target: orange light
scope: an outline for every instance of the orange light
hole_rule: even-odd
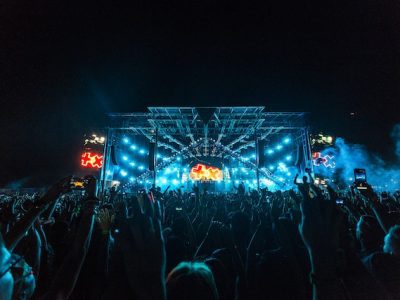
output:
[[[89,152],[84,152],[81,156],[81,166],[84,167],[91,168],[95,168],[99,169],[102,168],[103,164],[103,155],[98,154]]]
[[[190,178],[193,180],[200,181],[198,180],[205,181],[219,181],[223,179],[223,172],[218,168],[201,164],[197,164],[191,168],[190,174]]]

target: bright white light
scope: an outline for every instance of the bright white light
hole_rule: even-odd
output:
[[[174,185],[178,185],[179,183],[180,182],[176,179],[173,179],[172,182]]]
[[[267,152],[267,154],[273,154],[274,152],[274,150],[270,149],[268,149]]]
[[[287,174],[287,176],[291,176],[292,175],[289,171]]]
[[[136,165],[135,162],[130,162],[129,165],[133,167]]]
[[[273,185],[274,185],[273,181],[270,180],[265,178],[262,178],[261,180],[263,184],[264,184],[269,187]]]
[[[280,177],[277,179],[282,182],[284,181],[284,178]]]
[[[186,172],[187,170],[187,168],[183,168],[183,171]]]
[[[235,184],[239,184],[239,180],[235,180]]]
[[[257,180],[253,180],[253,184],[256,184],[257,182]]]
[[[128,159],[128,157],[126,156],[124,156],[122,157],[124,161],[127,161]]]
[[[291,157],[293,156],[289,155],[287,157],[286,155],[286,160],[289,161],[293,158]]]
[[[121,170],[120,172],[121,176],[125,177],[125,175],[126,177],[128,173],[124,170]]]
[[[170,173],[171,172],[171,168],[167,167],[169,168],[166,168],[166,173]]]
[[[161,178],[161,182],[162,184],[166,184],[167,183],[167,179],[165,178]]]
[[[128,138],[124,138],[123,141],[125,144],[129,143],[129,139]]]
[[[281,162],[279,162],[278,165],[278,170],[282,171],[283,172],[288,172],[288,169],[285,163]]]
[[[242,169],[241,167],[242,172],[246,172],[246,169],[242,167]]]
[[[290,142],[290,138],[286,137],[288,138],[286,138],[282,141],[286,144],[288,144]]]
[[[130,147],[132,150],[136,150],[137,149],[136,145],[132,145]]]
[[[280,144],[278,144],[276,147],[277,150],[280,150],[284,147]]]

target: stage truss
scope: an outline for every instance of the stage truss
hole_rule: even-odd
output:
[[[209,156],[218,158],[233,157],[263,176],[281,185],[288,183],[280,181],[266,168],[259,168],[256,163],[250,162],[243,159],[241,153],[255,147],[262,141],[267,140],[276,135],[291,134],[302,152],[303,162],[301,168],[312,168],[308,128],[305,124],[305,112],[267,112],[264,106],[255,106],[253,107],[206,107],[202,108],[190,107],[148,107],[148,112],[120,113],[109,113],[110,123],[105,151],[105,166],[102,173],[102,179],[104,184],[106,171],[110,165],[110,149],[112,145],[118,144],[124,134],[144,136],[151,142],[155,142],[158,148],[164,148],[171,154],[169,158],[156,166],[156,170],[163,169],[173,162],[179,156],[192,158]],[[152,178],[153,171],[146,170],[140,175],[140,179]]]

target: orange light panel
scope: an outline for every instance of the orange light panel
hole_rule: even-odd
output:
[[[196,164],[196,165],[192,167],[190,173],[190,177],[192,180],[201,181],[219,181],[223,179],[223,172],[218,168],[201,164]]]
[[[99,169],[102,168],[103,164],[103,155],[98,154],[89,152],[84,152],[81,156],[81,165],[82,167],[91,168],[95,168]]]

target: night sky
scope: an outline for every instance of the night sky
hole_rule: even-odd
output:
[[[184,4],[172,1],[143,1],[139,4],[129,6],[121,2],[93,1],[79,1],[60,4],[59,1],[28,1],[2,5],[0,12],[0,93],[1,108],[0,129],[1,144],[0,155],[0,186],[18,180],[40,178],[45,182],[51,177],[66,175],[74,170],[82,143],[83,134],[105,126],[105,112],[126,112],[144,110],[146,106],[168,105],[173,106],[264,105],[270,111],[310,111],[310,124],[314,130],[345,137],[350,142],[364,144],[372,151],[390,161],[395,159],[390,133],[392,126],[400,121],[400,5],[398,1],[358,1],[335,1],[331,4],[309,1],[277,1],[258,4],[245,1],[240,5],[227,1],[188,1]]]

